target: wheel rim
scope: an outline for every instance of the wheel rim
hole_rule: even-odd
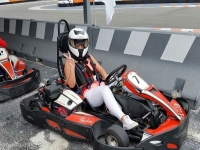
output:
[[[110,135],[108,136],[107,137],[107,141],[108,145],[116,147],[118,147],[118,142],[116,138],[114,136]]]

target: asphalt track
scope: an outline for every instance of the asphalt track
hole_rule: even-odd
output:
[[[127,6],[117,5],[116,7],[112,22],[109,25],[109,27],[130,27],[163,28],[177,28],[196,29],[200,29],[200,14],[199,3],[191,3],[189,4],[171,4],[147,5],[143,4],[139,5],[125,5]],[[83,11],[80,6],[74,7],[77,9],[67,8],[58,8],[56,5],[56,1],[38,1],[36,2],[22,3],[16,4],[4,5],[0,5],[0,17],[31,19],[45,21],[51,21],[56,22],[62,19],[66,19],[69,23],[82,24],[84,23],[83,15]],[[91,23],[95,24],[94,17],[96,20],[96,26],[106,26],[105,11],[104,9],[95,9],[95,13],[91,5]],[[96,6],[97,8],[100,6]]]
[[[87,144],[65,139],[59,135],[55,133],[48,130],[41,129],[25,121],[21,115],[20,111],[19,102],[23,99],[37,92],[36,90],[32,92],[24,95],[17,98],[6,101],[0,104],[0,150],[54,150],[56,149],[61,150],[90,150],[93,148]],[[199,14],[200,12],[199,8],[193,8],[188,7],[180,8],[166,8],[162,9],[158,7],[150,8],[138,8],[116,9],[112,23],[108,26],[127,27],[166,27],[193,28],[200,29],[200,17],[194,14]],[[17,18],[31,19],[47,21],[57,21],[62,18],[67,19],[71,23],[76,23],[83,24],[82,14],[82,10],[77,10],[73,12],[66,10],[61,10],[65,8],[58,8],[55,6],[55,2],[41,1],[42,2],[27,3],[7,5],[0,5],[0,17]],[[192,110],[190,114],[190,118],[189,129],[187,139],[182,146],[181,150],[200,150],[200,131],[199,127],[200,123],[200,108],[197,110]],[[57,70],[53,68],[37,63],[29,62],[31,61],[24,60],[28,66],[37,68],[41,71],[41,75],[42,79],[41,85],[50,77],[57,75]],[[96,9],[97,23],[99,25],[105,25],[105,10],[101,9]],[[28,8],[38,7],[38,6],[44,9],[54,8],[57,10],[32,10]],[[122,17],[125,15],[133,15],[133,19],[131,20],[127,17]],[[44,5],[51,5],[49,6],[42,6]],[[164,17],[160,20],[158,19]],[[185,21],[182,19],[185,18]],[[170,22],[168,21],[173,20]]]
[[[3,150],[56,150],[54,149],[63,150],[90,150],[93,148],[89,144],[85,143],[78,142],[71,140],[65,139],[56,133],[49,130],[43,129],[40,128],[25,121],[21,115],[19,103],[21,100],[36,93],[38,91],[36,90],[29,93],[14,99],[13,99],[0,103],[0,149]],[[182,147],[181,150],[200,150],[200,132],[199,128],[200,120],[200,108],[197,110],[192,110],[190,114],[190,118],[189,129],[187,138]],[[48,78],[52,77],[57,75],[57,69],[42,65],[42,64],[24,60],[29,67],[38,68],[41,73],[41,77],[42,81],[40,85],[41,86],[46,82]]]

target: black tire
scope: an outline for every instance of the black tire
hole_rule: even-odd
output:
[[[30,110],[37,111],[42,110],[41,106],[37,103],[39,102],[31,102],[30,106]]]
[[[127,134],[123,128],[118,125],[113,125],[107,129],[105,135],[105,140],[106,144],[110,145],[108,146],[123,147],[128,147],[129,145],[129,138]]]
[[[25,76],[26,76],[28,72],[26,68],[25,68],[22,73],[24,77]]]

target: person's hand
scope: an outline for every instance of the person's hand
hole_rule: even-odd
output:
[[[70,67],[74,68],[75,66],[75,62],[73,58],[71,56],[69,52],[68,51],[68,56],[65,54],[62,55],[68,59],[66,60],[70,66]]]

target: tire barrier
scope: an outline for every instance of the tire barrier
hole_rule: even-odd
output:
[[[108,72],[108,73],[117,67],[122,64],[127,64],[128,68],[134,70],[149,83],[153,83],[158,88],[169,94],[177,94],[181,94],[190,104],[191,108],[196,109],[199,107],[200,103],[200,83],[199,79],[200,71],[199,69],[200,63],[199,57],[200,53],[199,49],[200,45],[200,36],[190,33],[170,33],[157,31],[128,30],[124,30],[112,28],[107,28],[79,25],[75,25],[69,24],[70,29],[76,27],[84,28],[88,32],[90,39],[90,53],[99,61],[103,61],[102,65]],[[46,65],[56,67],[56,47],[57,27],[57,23],[49,22],[42,22],[31,20],[6,19],[2,18],[0,20],[0,35],[7,43],[7,47],[9,50],[17,55],[33,61],[39,60]],[[64,27],[60,29],[64,32]]]

